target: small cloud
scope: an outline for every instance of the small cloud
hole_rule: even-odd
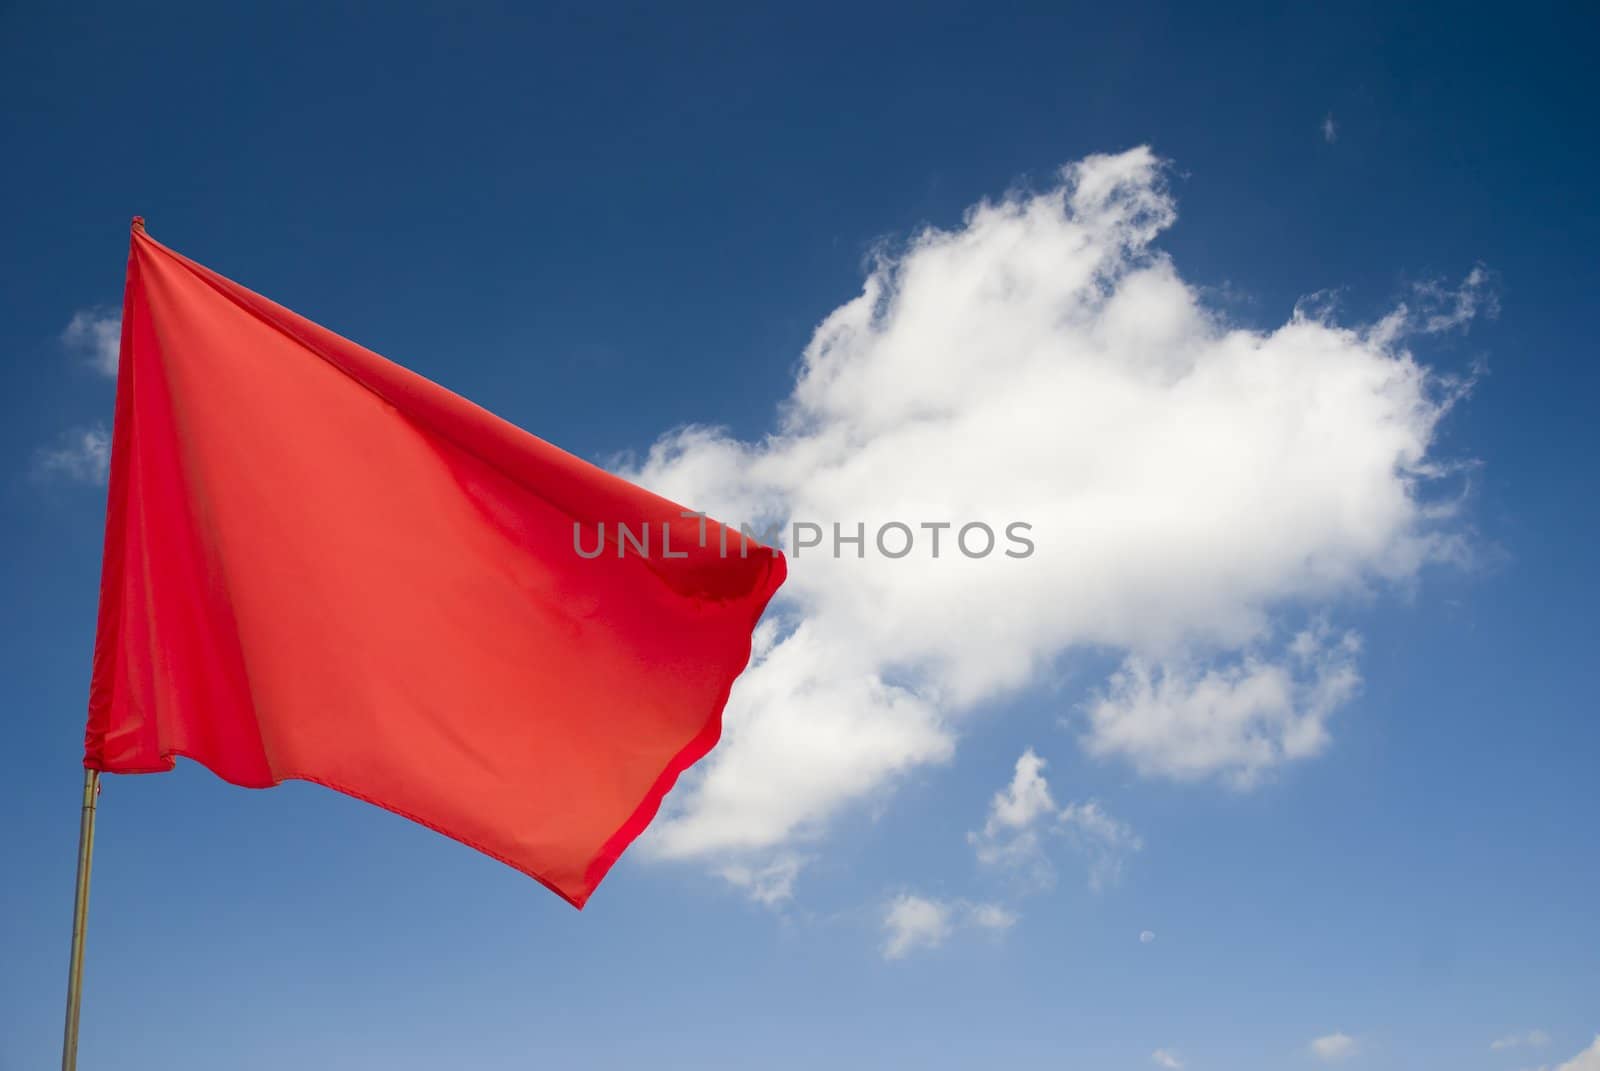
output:
[[[1324,119],[1321,124],[1321,131],[1324,141],[1329,144],[1336,143],[1338,136],[1338,127],[1334,118],[1330,112]]]
[[[1140,944],[1148,944],[1153,942],[1156,938],[1155,932],[1150,930],[1145,930],[1140,932],[1139,937]]]
[[[919,948],[936,948],[946,940],[953,930],[950,905],[909,894],[903,894],[892,901],[886,912],[883,923],[887,936],[882,950],[886,959],[898,959]]]
[[[1006,930],[1015,925],[1019,918],[1016,913],[1000,905],[988,903],[973,905],[970,909],[970,918],[972,923],[981,928],[992,930]]]
[[[1046,763],[1029,747],[1015,763],[1013,778],[1007,788],[997,793],[992,801],[990,817],[985,827],[985,833],[992,836],[999,828],[1022,829],[1028,827],[1040,816],[1054,810],[1054,802],[1042,772]]]
[[[1168,1071],[1180,1071],[1185,1065],[1177,1054],[1171,1050],[1163,1049],[1157,1049],[1151,1055],[1152,1062]]]
[[[1334,1033],[1314,1039],[1309,1046],[1311,1053],[1322,1061],[1329,1063],[1340,1061],[1354,1055],[1358,1045],[1355,1039],[1341,1032]]]
[[[91,366],[104,375],[115,379],[118,370],[121,332],[120,311],[99,307],[80,310],[74,314],[61,335],[61,342],[70,350],[86,356]]]
[[[1476,319],[1496,319],[1500,310],[1495,278],[1489,269],[1480,264],[1473,267],[1459,285],[1450,286],[1436,279],[1414,284],[1410,301],[1402,302],[1367,330],[1369,340],[1381,346],[1391,346],[1409,336],[1445,334],[1459,330],[1465,332]]]
[[[1500,1051],[1524,1047],[1541,1047],[1546,1045],[1551,1041],[1550,1037],[1544,1030],[1536,1029],[1523,1033],[1515,1033],[1497,1039],[1490,1043],[1490,1050]]]
[[[795,882],[804,862],[799,856],[783,855],[766,864],[758,866],[742,863],[731,863],[722,867],[719,872],[724,879],[747,893],[754,901],[768,907],[774,907],[792,898]]]
[[[1130,826],[1108,815],[1098,802],[1092,800],[1058,807],[1043,772],[1047,763],[1030,747],[1016,761],[1011,782],[992,797],[989,814],[982,830],[967,834],[981,864],[1002,865],[1024,873],[1036,887],[1049,887],[1055,875],[1041,843],[1041,832],[1065,836],[1088,861],[1089,884],[1096,892],[1119,880],[1127,854],[1141,850],[1143,844]]]
[[[1499,315],[1498,296],[1488,269],[1479,263],[1472,269],[1458,287],[1450,288],[1436,281],[1417,285],[1416,289],[1422,306],[1426,314],[1421,329],[1424,334],[1443,333],[1464,327],[1480,315],[1493,319]]]
[[[35,475],[42,479],[87,483],[105,483],[108,474],[111,442],[109,433],[102,424],[91,427],[75,429],[64,435],[61,446],[41,449],[35,454],[34,465]]]
[[[1115,884],[1120,880],[1126,857],[1143,849],[1142,841],[1128,824],[1108,815],[1096,800],[1071,804],[1062,808],[1058,816],[1061,828],[1088,858],[1090,888],[1099,891]]]
[[[959,928],[975,928],[1001,934],[1019,922],[1019,915],[996,903],[971,903],[963,900],[941,901],[910,894],[902,894],[890,902],[883,919],[886,938],[882,950],[885,959],[899,959],[918,949],[933,949],[941,945]]]
[[[1027,875],[1029,883],[1041,889],[1054,884],[1054,873],[1041,847],[1037,826],[1042,817],[1056,813],[1056,806],[1043,771],[1047,763],[1029,747],[1016,761],[1013,776],[1009,784],[992,797],[988,816],[982,830],[968,834],[968,841],[974,848],[979,862],[985,865],[1003,866]]]
[[[88,427],[72,428],[60,437],[57,445],[37,449],[33,459],[33,475],[40,480],[97,484],[106,482],[110,457],[110,435],[103,423]],[[98,372],[114,379],[117,375],[121,329],[120,313],[114,309],[94,307],[78,310],[60,334],[61,345],[68,351],[82,358]]]

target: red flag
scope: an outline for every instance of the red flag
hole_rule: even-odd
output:
[[[167,771],[184,755],[238,786],[267,787],[291,778],[316,782],[404,815],[526,872],[580,908],[680,775],[716,743],[728,690],[749,659],[752,628],[785,575],[784,558],[567,453],[153,241],[135,220],[126,286],[99,616],[84,765],[116,774]]]

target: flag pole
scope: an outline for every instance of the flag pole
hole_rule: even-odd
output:
[[[62,1054],[62,1071],[76,1071],[82,991],[83,965],[97,805],[100,787],[100,770],[85,767],[70,954]],[[130,227],[134,234],[145,233],[145,222],[142,216],[133,216]]]
[[[78,1042],[79,1015],[81,1006],[83,962],[97,802],[99,791],[100,775],[98,770],[86,769],[80,825],[80,834],[66,1009],[62,1062],[63,1071],[76,1071]]]

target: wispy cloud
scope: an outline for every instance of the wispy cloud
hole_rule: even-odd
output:
[[[87,358],[92,367],[104,375],[115,378],[118,370],[121,328],[120,312],[114,309],[95,307],[76,311],[62,333],[61,341],[68,349]]]
[[[105,425],[98,424],[73,428],[62,434],[56,443],[35,450],[32,460],[33,477],[44,481],[64,481],[93,484],[105,482],[109,467],[110,435]],[[70,354],[84,361],[99,373],[114,379],[117,375],[120,344],[120,313],[114,309],[90,307],[75,312],[60,335],[61,346]]]
[[[784,853],[760,866],[734,862],[723,866],[719,872],[724,879],[743,890],[755,901],[769,907],[776,907],[792,898],[795,884],[804,862],[799,856]]]
[[[1124,757],[1145,774],[1190,781],[1222,773],[1236,787],[1247,788],[1280,764],[1320,754],[1328,742],[1327,719],[1356,693],[1361,681],[1355,662],[1360,649],[1359,637],[1349,632],[1334,637],[1324,628],[1300,632],[1279,651],[1251,650],[1235,661],[1213,666],[1182,659],[1153,663],[1140,657],[1129,658],[1088,709],[1089,728],[1083,742],[1091,754]]]
[[[1335,119],[1330,112],[1323,120],[1320,126],[1321,133],[1324,141],[1329,144],[1335,143],[1338,139],[1338,126]]]
[[[901,959],[914,951],[940,947],[958,928],[974,928],[1000,934],[1016,924],[1018,916],[1008,909],[993,903],[973,903],[961,900],[936,900],[908,893],[899,895],[890,901],[883,915],[884,941],[881,954],[887,959]]]
[[[1459,284],[1452,286],[1436,279],[1413,284],[1409,299],[1400,303],[1370,329],[1369,334],[1374,340],[1386,345],[1396,344],[1408,338],[1467,330],[1472,323],[1480,319],[1493,319],[1499,315],[1499,299],[1493,276],[1482,264],[1474,266]]]
[[[984,929],[999,931],[1007,930],[1016,924],[1020,916],[1012,910],[996,904],[986,903],[975,905],[971,908],[971,919],[973,924]]]
[[[1185,1066],[1182,1060],[1175,1052],[1165,1049],[1157,1049],[1151,1055],[1151,1059],[1154,1064],[1169,1071],[1180,1071]]]
[[[75,429],[63,435],[58,445],[37,450],[34,459],[34,472],[38,478],[46,480],[64,480],[83,483],[105,483],[108,473],[110,454],[110,434],[102,424],[91,427]]]
[[[1142,850],[1143,842],[1128,824],[1107,814],[1098,801],[1090,800],[1085,802],[1068,804],[1058,814],[1059,827],[1088,861],[1089,886],[1097,892],[1120,882],[1126,861],[1132,854]]]
[[[883,923],[886,935],[883,951],[885,958],[898,960],[917,948],[935,948],[942,944],[952,932],[951,908],[948,904],[909,894],[903,894],[892,901],[885,912]]]
[[[1044,773],[1046,762],[1030,747],[1016,761],[1010,783],[993,796],[983,829],[967,834],[979,861],[985,865],[1004,866],[1026,877],[1030,885],[1047,886],[1053,882],[1053,869],[1047,857],[1042,838],[1061,835],[1086,859],[1090,886],[1097,891],[1116,883],[1120,878],[1127,856],[1142,849],[1142,842],[1129,825],[1110,816],[1097,801],[1072,802],[1058,808]]]
[[[1534,1029],[1523,1033],[1517,1033],[1504,1036],[1495,1040],[1490,1043],[1490,1050],[1501,1051],[1524,1047],[1537,1048],[1549,1044],[1551,1038],[1544,1030]]]
[[[1323,1062],[1332,1063],[1346,1059],[1354,1055],[1359,1047],[1356,1039],[1341,1032],[1336,1032],[1314,1039],[1308,1046],[1314,1056]]]
[[[1016,761],[1011,782],[993,796],[986,820],[981,830],[967,834],[980,863],[992,866],[1005,866],[1019,873],[1026,872],[1030,884],[1044,887],[1054,883],[1053,870],[1040,845],[1039,821],[1055,816],[1057,808],[1043,773],[1045,763],[1030,747]]]

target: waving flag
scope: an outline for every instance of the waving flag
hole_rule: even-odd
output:
[[[169,770],[184,755],[238,786],[267,787],[291,778],[316,782],[408,817],[522,870],[580,908],[627,845],[646,827],[679,774],[716,744],[728,691],[749,659],[752,629],[786,573],[784,558],[567,453],[153,241],[136,219],[127,274],[99,618],[84,760],[88,769],[127,774]]]

